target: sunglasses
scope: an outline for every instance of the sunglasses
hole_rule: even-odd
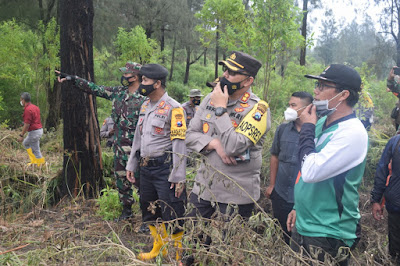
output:
[[[241,72],[237,72],[233,71],[230,69],[225,65],[223,65],[223,72],[227,71],[230,76],[234,76],[238,74],[240,75],[251,76],[249,75]]]

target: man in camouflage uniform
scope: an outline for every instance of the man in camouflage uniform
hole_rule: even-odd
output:
[[[204,95],[202,95],[200,90],[198,89],[192,89],[189,94],[190,100],[182,104],[182,106],[184,109],[186,113],[186,123],[188,126],[191,120],[194,116],[201,102],[201,97]]]
[[[66,80],[74,80],[77,87],[84,91],[109,100],[113,102],[111,117],[115,124],[115,136],[113,145],[114,153],[114,172],[120,200],[123,206],[123,210],[121,215],[117,220],[122,220],[132,217],[132,212],[131,207],[134,202],[133,195],[132,184],[127,180],[125,168],[130,154],[135,131],[141,105],[144,102],[145,98],[137,92],[141,81],[139,73],[141,65],[133,62],[127,62],[125,66],[119,69],[122,73],[121,82],[122,86],[113,87],[103,86],[99,86],[91,82],[76,76],[66,74],[55,71],[60,75],[58,79],[61,83]]]
[[[199,108],[188,129],[186,140],[187,148],[203,154],[208,159],[203,161],[196,175],[193,189],[190,198],[190,203],[194,205],[194,210],[187,216],[192,217],[199,215],[209,219],[216,211],[229,216],[233,216],[233,210],[237,209],[240,216],[247,218],[251,216],[254,206],[254,202],[260,198],[260,174],[262,159],[261,153],[266,134],[270,127],[270,113],[268,104],[257,97],[250,88],[261,65],[259,61],[246,53],[234,51],[226,60],[218,62],[224,67],[223,77],[219,79],[212,93],[206,96]],[[238,208],[229,208],[228,205],[233,205]]]

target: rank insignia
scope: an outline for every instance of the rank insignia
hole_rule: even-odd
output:
[[[165,104],[165,101],[161,101],[158,106],[159,108],[163,108]]]
[[[206,119],[210,119],[211,118],[211,114],[210,113],[206,115]]]
[[[238,113],[242,112],[245,110],[242,108],[235,108],[234,111]]]
[[[210,105],[213,106],[214,106],[213,102],[211,101],[210,100]]]
[[[209,125],[206,121],[203,125],[203,132],[206,133],[209,131]]]
[[[250,96],[251,95],[247,92],[245,92],[241,99],[242,102],[246,103],[248,100]]]
[[[240,103],[241,107],[246,108],[250,106],[248,103]]]
[[[232,122],[233,127],[236,128],[238,125],[236,121],[235,120],[231,120]]]

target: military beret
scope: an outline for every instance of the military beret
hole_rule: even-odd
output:
[[[134,62],[128,61],[124,67],[119,68],[119,69],[123,74],[132,73],[138,73],[139,71],[142,66],[141,64]]]
[[[140,70],[140,74],[148,78],[153,79],[161,79],[166,78],[168,74],[168,70],[164,67],[162,65],[156,64],[145,64]]]
[[[257,74],[262,65],[260,61],[249,55],[245,53],[238,51],[232,51],[232,52],[229,57],[225,60],[219,61],[219,65],[224,65],[231,70],[235,72],[251,75],[251,76],[255,77]]]

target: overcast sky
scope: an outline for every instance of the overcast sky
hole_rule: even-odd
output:
[[[336,18],[337,25],[341,28],[352,22],[355,17],[361,25],[367,13],[374,22],[376,30],[380,32],[379,17],[378,15],[381,11],[381,7],[375,5],[374,0],[321,0],[322,4],[322,8],[312,10],[309,14],[310,28],[311,32],[314,32],[315,39],[317,39],[319,35],[322,20],[324,19],[325,10],[331,8]]]

